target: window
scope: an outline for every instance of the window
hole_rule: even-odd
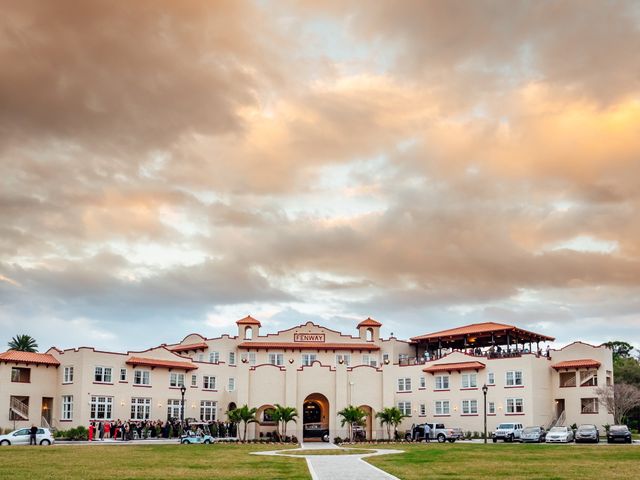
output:
[[[411,378],[407,377],[405,378],[398,378],[398,391],[401,392],[406,392],[411,391]]]
[[[215,351],[214,352],[210,352],[209,357],[209,362],[212,363],[219,363],[219,352]]]
[[[96,366],[94,372],[94,382],[101,383],[112,383],[112,368],[110,367]]]
[[[180,387],[184,386],[184,380],[185,374],[181,373],[170,373],[170,387]]]
[[[308,366],[312,365],[315,360],[316,362],[316,354],[312,354],[306,353],[302,355],[302,365],[304,366]]]
[[[444,390],[449,389],[449,376],[447,375],[440,375],[435,377],[435,390]]]
[[[425,376],[421,376],[420,379],[420,388],[426,388],[426,378]]]
[[[122,382],[126,382],[127,380],[127,369],[125,368],[121,368],[120,371],[119,381]]]
[[[611,386],[612,384],[612,371],[607,370],[606,373],[606,386]]]
[[[339,354],[337,355],[336,356],[336,364],[341,364],[341,359],[343,364],[347,366],[350,366],[351,362],[351,355],[349,354]]]
[[[426,403],[425,405],[424,403],[419,405],[419,415],[422,416],[426,416]]]
[[[99,396],[92,396],[90,403],[90,419],[97,420],[112,420],[112,413],[113,397]]]
[[[471,373],[469,374],[463,374],[462,377],[462,383],[461,381],[462,388],[477,388],[477,374],[475,373]]]
[[[442,400],[440,401],[435,401],[435,415],[449,415],[450,413],[450,402],[447,400]]]
[[[580,370],[580,386],[598,386],[597,370]]]
[[[487,375],[487,385],[495,385],[495,374],[492,372],[488,372]]]
[[[523,384],[523,378],[522,371],[507,371],[506,374],[506,386],[522,386]]]
[[[131,398],[131,420],[147,420],[150,418],[151,400],[150,398]]]
[[[363,364],[365,365],[369,365],[375,367],[377,367],[377,360],[375,357],[368,355],[363,355]]]
[[[495,408],[495,402],[491,402],[493,401],[487,403],[487,414],[491,414],[493,415],[496,413]]]
[[[19,383],[30,383],[30,368],[12,367],[11,370],[11,381]]]
[[[390,354],[387,353],[383,354],[383,362],[386,364],[390,363],[389,362],[389,355]]]
[[[559,373],[559,377],[560,387],[575,387],[576,385],[576,373],[577,372],[574,371],[570,372],[561,372]]]
[[[235,365],[236,363],[236,353],[234,352],[229,352],[229,357],[228,355],[229,362],[228,360],[229,365]]]
[[[412,412],[411,407],[411,402],[407,401],[400,401],[402,402],[398,402],[398,408],[401,412],[404,415],[411,416]]]
[[[135,370],[134,373],[134,382],[133,380],[134,385],[150,385],[150,371],[146,370]]]
[[[281,353],[270,353],[269,356],[269,363],[273,365],[282,366],[283,364],[283,354]]]
[[[62,403],[61,420],[73,420],[73,396],[62,396]]]
[[[193,374],[191,376],[191,386],[193,387],[197,387],[197,375]]]
[[[74,375],[74,367],[72,366],[65,366],[63,370],[63,383],[66,384],[73,383]]]
[[[230,377],[228,380],[228,391],[231,392],[235,391],[235,379],[234,377]]]
[[[182,416],[180,414],[181,412],[181,400],[173,399],[169,399],[167,403],[167,414],[168,418],[178,419]]]
[[[512,414],[517,413],[523,413],[523,399],[521,398],[508,398],[506,401],[506,413]]]
[[[204,377],[203,375],[203,389],[211,390],[215,390],[216,388],[216,377],[214,376],[209,376],[205,375]]]
[[[478,413],[477,404],[477,400],[463,400],[462,403],[462,414],[465,415],[473,415]]]
[[[244,363],[248,363],[250,365],[255,365],[256,363],[256,353],[254,352],[249,352],[247,353],[243,353],[241,354],[241,358]]]
[[[212,401],[205,400],[201,401],[200,412],[200,421],[215,421],[216,419],[217,401]]]
[[[204,355],[205,354],[201,353],[197,355],[197,361],[200,362],[204,362]]]
[[[581,414],[598,414],[598,405],[599,403],[597,398],[581,398]]]

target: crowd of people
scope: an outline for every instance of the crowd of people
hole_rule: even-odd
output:
[[[119,419],[115,421],[94,421],[90,422],[88,430],[88,441],[103,441],[107,439],[126,441],[141,439],[156,438],[160,438],[167,439],[180,437],[183,433],[194,429],[190,429],[189,424],[196,420],[182,422],[178,419],[170,419],[166,421],[159,420],[153,421],[148,420],[144,421],[134,421],[128,420],[122,421]],[[237,427],[234,423],[210,421],[205,423],[214,437],[225,438],[234,437],[236,434]]]

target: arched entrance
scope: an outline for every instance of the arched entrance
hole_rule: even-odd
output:
[[[329,441],[329,401],[324,395],[317,393],[313,393],[305,398],[303,405],[303,441]]]
[[[255,416],[256,420],[255,425],[255,438],[270,438],[276,434],[277,428],[277,424],[273,418],[274,406],[269,404],[265,404],[258,408]]]
[[[365,424],[363,426],[367,441],[372,439],[372,433],[374,417],[373,410],[371,406],[365,405],[361,405],[360,407],[366,414]]]

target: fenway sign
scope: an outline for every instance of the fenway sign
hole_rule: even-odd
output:
[[[325,342],[325,334],[307,333],[294,333],[294,342]]]

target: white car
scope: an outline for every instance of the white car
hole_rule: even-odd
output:
[[[499,440],[503,440],[505,442],[521,441],[521,437],[523,429],[523,425],[518,423],[500,423],[492,435],[493,443],[495,443]]]
[[[0,445],[4,446],[7,445],[29,445],[30,441],[30,428],[22,428],[9,433],[5,435],[0,435]],[[54,439],[49,429],[39,427],[36,436],[36,442],[40,445],[50,445],[54,443]]]
[[[569,427],[563,426],[556,426],[549,430],[546,436],[546,443],[568,443],[574,441],[574,435],[573,431]]]

